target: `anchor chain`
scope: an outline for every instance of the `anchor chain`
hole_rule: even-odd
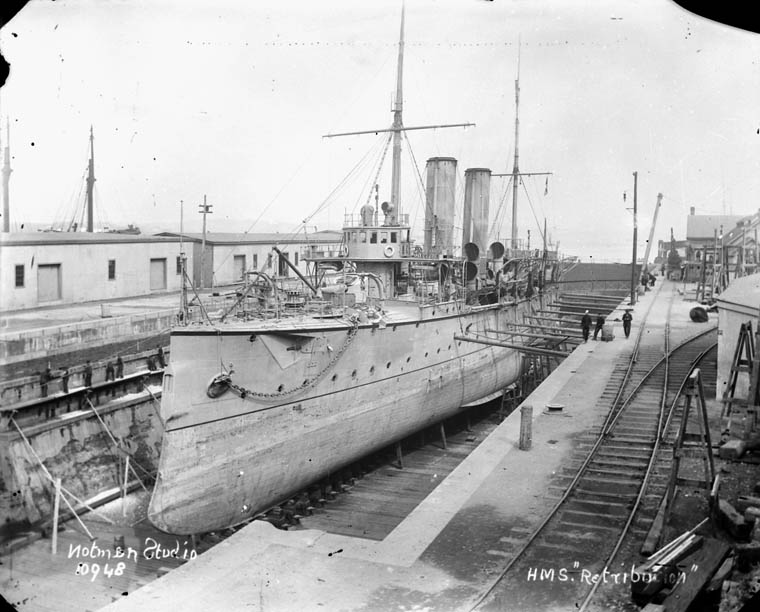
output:
[[[319,373],[310,379],[305,381],[300,385],[290,389],[269,393],[260,392],[245,388],[232,382],[231,374],[223,373],[219,375],[209,384],[209,390],[214,386],[225,385],[239,395],[242,400],[248,397],[254,397],[258,399],[269,400],[274,400],[301,392],[313,386],[323,378],[326,373],[338,360],[354,340],[359,328],[358,321],[352,317],[351,321],[353,325],[348,331],[347,337],[340,349],[336,351],[332,358]]]

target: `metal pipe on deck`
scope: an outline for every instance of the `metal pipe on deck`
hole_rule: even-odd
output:
[[[289,260],[276,246],[271,247],[278,255],[281,261],[284,261],[289,268],[293,270],[296,275],[304,282],[315,295],[317,294],[317,289],[313,286],[311,282],[306,279],[303,275]]]

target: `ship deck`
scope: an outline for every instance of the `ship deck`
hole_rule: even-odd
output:
[[[293,610],[468,610],[490,586],[521,541],[541,521],[563,491],[554,482],[581,442],[581,435],[598,425],[604,413],[598,405],[617,360],[633,347],[637,323],[652,303],[647,329],[652,334],[667,321],[667,282],[658,300],[653,291],[643,295],[633,311],[634,328],[630,339],[623,338],[620,310],[610,314],[616,336],[613,341],[581,344],[522,404],[533,406],[532,449],[519,451],[520,409],[514,411],[457,467],[387,535],[379,540],[312,529],[281,531],[264,521],[255,521],[189,563],[102,609],[111,612],[147,609],[288,611]],[[670,327],[688,335],[690,303],[676,299],[672,307]],[[563,404],[563,411],[547,411],[547,404]]]

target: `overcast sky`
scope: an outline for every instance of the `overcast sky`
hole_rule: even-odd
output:
[[[81,216],[90,124],[95,128],[97,222],[179,229],[180,199],[185,201],[185,231],[200,231],[198,205],[206,193],[213,208],[209,230],[261,231],[295,229],[305,220],[310,229],[340,228],[344,212],[355,212],[365,202],[383,146],[383,134],[324,139],[326,133],[381,128],[390,126],[401,0],[252,2],[84,0],[48,2],[32,0],[0,33],[0,46],[12,69],[2,93],[2,115],[10,119],[12,163],[11,198],[13,228],[32,221],[61,225]],[[529,228],[535,245],[544,216],[563,253],[630,262],[634,171],[639,171],[639,254],[643,251],[658,191],[665,195],[655,238],[683,237],[690,205],[703,214],[749,214],[760,207],[760,80],[758,35],[705,20],[666,0],[574,1],[562,0],[406,0],[405,125],[474,122],[477,127],[409,132],[413,157],[423,177],[426,158],[447,155],[459,159],[460,194],[466,167],[488,167],[500,173],[511,170],[514,145],[514,82],[521,39],[521,110],[520,163],[522,172],[553,172],[545,195],[545,179],[524,179],[518,223],[521,238]],[[423,210],[418,173],[408,155],[402,164],[402,207],[422,230]],[[492,219],[504,198],[507,180],[492,179]],[[380,201],[390,199],[390,178],[380,173]],[[511,233],[508,216],[499,236]],[[342,188],[327,197],[360,164]]]

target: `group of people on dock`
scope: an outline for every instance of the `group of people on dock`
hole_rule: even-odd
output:
[[[585,312],[581,319],[581,327],[584,344],[588,342],[592,320],[589,310],[585,310]],[[622,317],[623,327],[626,339],[630,335],[632,319],[631,309],[627,308]],[[594,332],[593,336],[593,340],[596,341],[600,332],[604,335],[603,329],[605,324],[605,317],[600,313],[598,313]]]
[[[57,376],[54,376],[50,362],[39,375],[40,397],[48,397],[49,384],[56,378],[60,378],[60,391],[65,394],[69,393],[70,370],[68,366],[61,367]],[[105,382],[113,381],[124,378],[124,362],[120,354],[116,359],[107,361],[105,368]],[[166,360],[163,348],[159,345],[155,356],[148,357],[148,370],[153,371],[166,367]],[[86,389],[92,387],[93,373],[93,368],[91,360],[87,360],[81,371],[82,385]]]

